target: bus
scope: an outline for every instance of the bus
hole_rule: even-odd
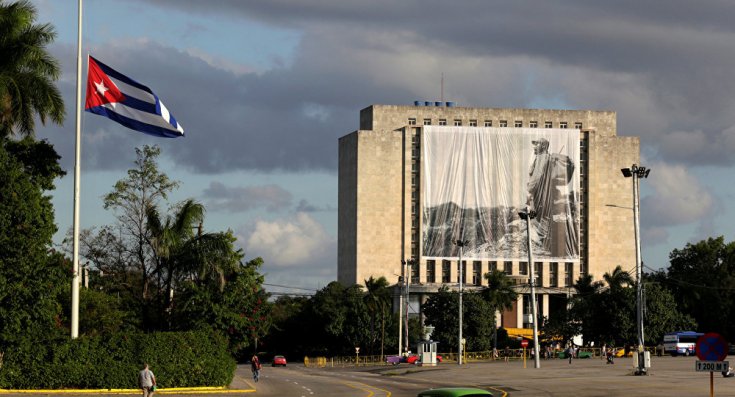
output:
[[[679,331],[665,334],[663,340],[664,352],[673,356],[682,355],[687,356],[695,354],[695,348],[698,338],[705,334],[692,331]]]

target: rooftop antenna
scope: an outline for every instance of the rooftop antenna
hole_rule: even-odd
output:
[[[444,96],[444,74],[442,71],[441,76],[441,95],[440,99],[443,103],[444,100],[443,98]]]

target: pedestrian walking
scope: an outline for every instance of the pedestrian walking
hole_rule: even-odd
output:
[[[505,362],[509,362],[509,358],[511,353],[510,350],[509,346],[506,346],[504,350],[504,356]]]
[[[570,344],[568,348],[566,353],[568,357],[569,363],[570,365],[572,362],[572,358],[574,354],[574,345],[572,344]]]
[[[606,348],[606,344],[604,343],[603,342],[602,347],[600,353],[601,360],[606,358],[606,352],[607,352]]]
[[[253,378],[255,382],[259,382],[259,373],[262,367],[258,357],[257,354],[254,354],[251,359],[251,370],[253,374]]]
[[[149,368],[149,366],[146,362],[143,369],[139,373],[139,385],[143,392],[143,397],[152,397],[156,389],[156,379],[154,374]]]

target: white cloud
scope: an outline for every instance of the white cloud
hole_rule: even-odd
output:
[[[259,256],[265,259],[266,265],[278,267],[304,267],[317,261],[323,261],[328,256],[332,256],[325,247],[337,248],[334,238],[328,235],[322,226],[307,213],[296,213],[294,218],[286,220],[277,220],[272,222],[264,221],[256,222],[254,230],[250,236],[246,238],[245,249],[249,256]]]
[[[641,216],[646,218],[647,224],[654,226],[661,226],[678,225],[699,222],[706,218],[711,216],[718,205],[716,198],[707,187],[702,184],[699,179],[690,174],[687,167],[659,162],[652,165],[650,177],[646,179],[641,179],[641,183],[650,184],[654,191],[653,195],[642,198],[642,205]]]

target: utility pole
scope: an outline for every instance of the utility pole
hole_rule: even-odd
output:
[[[535,268],[532,255],[531,226],[531,220],[535,217],[536,213],[527,206],[524,212],[518,212],[519,216],[526,221],[527,227],[527,241],[529,270],[529,275],[531,294],[531,302],[533,321],[534,357],[534,368],[540,368],[538,333],[537,321],[538,322],[536,297],[535,290]]]
[[[406,292],[405,303],[406,306],[405,311],[405,348],[407,355],[410,350],[409,335],[409,313],[410,299],[409,288],[411,273],[411,268],[413,265],[413,259],[409,259],[406,263],[406,276],[404,279],[406,283],[405,294]]]
[[[398,293],[399,301],[399,322],[398,353],[400,356],[403,352],[402,346],[403,338],[403,294],[404,272],[404,262],[402,259],[401,264],[401,274],[399,277],[399,289]]]
[[[464,267],[462,261],[463,252],[463,248],[468,244],[468,240],[459,239],[455,243],[459,248],[458,275],[459,308],[458,319],[459,317],[458,346],[458,365],[462,365],[463,347],[463,335],[462,331],[463,325],[463,283]]]

